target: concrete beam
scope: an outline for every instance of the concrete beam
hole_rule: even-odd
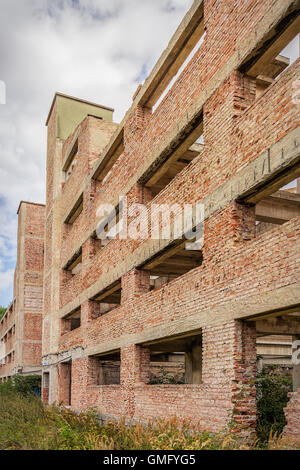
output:
[[[254,49],[251,55],[241,66],[240,70],[250,76],[255,78],[259,75],[263,73],[266,68],[276,57],[290,42],[300,31],[300,4],[299,0],[295,0],[289,4],[284,18],[276,24],[271,27],[266,36],[260,40]]]
[[[300,334],[300,318],[284,316],[285,317],[277,317],[261,320],[256,321],[256,328],[257,334],[270,335],[293,335]]]
[[[274,194],[266,198],[259,202],[256,206],[256,218],[258,221],[270,223],[275,224],[281,224],[295,217],[300,216],[300,195],[289,193],[286,191],[279,191]]]

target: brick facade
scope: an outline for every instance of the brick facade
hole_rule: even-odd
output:
[[[300,176],[299,165],[300,120],[299,107],[293,98],[293,84],[300,74],[299,58],[290,66],[279,53],[296,34],[300,8],[298,0],[246,0],[238,3],[225,0],[195,1],[150,75],[134,94],[132,105],[119,125],[112,122],[112,110],[56,93],[48,118],[47,169],[45,224],[44,290],[42,358],[43,370],[43,399],[47,402],[61,402],[78,411],[96,406],[102,416],[144,421],[158,417],[167,418],[176,415],[208,431],[217,431],[230,424],[239,432],[253,433],[256,422],[255,380],[257,357],[257,337],[266,331],[270,334],[299,334],[300,282],[298,257],[300,244],[300,194],[289,195],[281,188]],[[102,243],[97,237],[100,204],[110,204],[113,209],[125,195],[129,208],[127,224],[137,234],[142,226],[149,227],[153,205],[194,205],[201,202],[205,208],[204,241],[201,251],[187,250],[173,235],[153,240],[141,235],[135,239],[120,237]],[[169,383],[151,384],[152,371],[165,363],[168,371],[172,360],[177,361],[184,383],[167,374]],[[299,436],[298,399],[294,393],[286,411],[288,422],[285,433]],[[196,44],[197,49],[171,88],[161,97],[162,93]],[[27,258],[36,257],[43,243],[40,239],[33,247],[23,247]],[[32,308],[38,295],[37,287],[28,289],[28,305]],[[63,111],[66,102],[75,109],[72,124]],[[270,204],[281,208],[280,216],[269,210]],[[25,330],[34,331],[29,315]],[[163,218],[158,227],[166,230],[167,224]],[[35,351],[32,343],[25,355]],[[134,221],[140,208],[139,222]]]
[[[44,219],[45,205],[21,202],[18,211],[18,245],[17,262],[15,272],[14,299],[0,323],[0,342],[4,341],[5,353],[4,363],[0,365],[0,378],[4,380],[17,373],[24,375],[41,374],[42,332],[43,288],[44,248]]]
[[[293,65],[275,71],[271,52],[266,62],[262,51],[269,49],[268,35],[273,35],[276,42],[283,34],[282,49],[287,38],[283,25],[290,24],[300,14],[296,2],[260,1],[247,0],[238,5],[223,0],[208,0],[195,2],[147,80],[134,94],[132,106],[119,126],[90,115],[76,125],[68,139],[62,140],[57,133],[57,123],[60,119],[59,96],[55,100],[48,119],[47,190],[45,256],[43,353],[44,373],[50,374],[49,401],[63,400],[79,411],[95,405],[102,416],[121,417],[144,421],[152,418],[178,416],[199,424],[203,429],[216,431],[231,423],[239,431],[244,428],[255,430],[256,402],[254,381],[257,361],[256,322],[247,320],[274,311],[287,311],[295,303],[295,294],[299,281],[299,267],[296,262],[299,245],[299,218],[289,217],[286,222],[259,233],[257,229],[256,204],[283,186],[291,167],[290,182],[293,178],[293,169],[298,157],[293,145],[300,137],[299,111],[291,96],[292,85],[300,71],[299,58]],[[117,239],[102,244],[96,237],[98,206],[106,202],[116,207],[121,196],[127,196],[127,203],[145,204],[148,212],[139,218],[142,225],[154,204],[195,204],[200,201],[205,205],[204,242],[201,257],[167,257],[174,248],[173,240]],[[154,364],[168,364],[172,355],[181,362],[185,384],[169,383],[150,385]],[[183,43],[195,45],[205,31],[202,42],[179,77],[158,105],[152,107],[186,55]],[[194,150],[198,152],[189,164],[182,163]],[[204,145],[192,146],[203,133]],[[260,75],[272,75],[265,87]],[[67,181],[62,181],[62,172],[69,172]],[[129,212],[128,225],[136,215]],[[72,161],[72,170],[68,170],[68,159]],[[280,176],[273,182],[274,173]]]

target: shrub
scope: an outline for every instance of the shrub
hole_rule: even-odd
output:
[[[37,375],[26,376],[16,375],[10,379],[6,382],[0,384],[0,394],[4,394],[15,393],[21,394],[23,396],[32,395],[30,394],[40,395],[41,385],[41,377]]]
[[[292,377],[284,375],[274,366],[269,366],[264,368],[262,372],[258,374],[256,383],[257,387],[257,435],[260,442],[265,443],[268,441],[270,434],[281,434],[286,423],[284,412],[284,409],[289,401],[288,394],[292,389]]]

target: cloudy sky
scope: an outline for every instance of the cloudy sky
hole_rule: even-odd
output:
[[[130,105],[133,93],[148,74],[191,4],[193,0],[0,0],[0,96],[2,81],[6,84],[6,104],[0,104],[0,305],[7,306],[12,297],[12,281],[16,255],[17,208],[20,200],[45,202],[46,129],[45,122],[54,93],[58,91],[115,108],[115,121],[119,122]],[[294,58],[299,46],[294,44],[288,51]]]
[[[12,297],[12,281],[16,255],[16,211],[20,200],[45,202],[46,118],[54,93],[58,91],[115,108],[114,121],[119,122],[130,105],[131,98],[137,86],[148,74],[191,4],[193,0],[0,0],[0,80],[6,83],[6,104],[0,104],[0,305],[7,306]]]

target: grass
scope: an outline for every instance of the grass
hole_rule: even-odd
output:
[[[127,427],[124,420],[117,423],[108,423],[100,426],[94,410],[78,415],[63,407],[45,406],[41,403],[40,399],[31,395],[25,396],[10,391],[0,392],[0,449],[5,450],[141,450],[220,450],[239,449],[248,450],[257,448],[257,444],[250,445],[238,439],[230,430],[217,434],[199,432],[196,428],[192,429],[187,422],[180,422],[174,418],[168,421],[154,421],[145,426],[138,424]],[[269,449],[293,449],[292,445],[281,437],[271,435],[267,447]]]

